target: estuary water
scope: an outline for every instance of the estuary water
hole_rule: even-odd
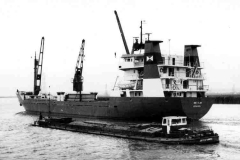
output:
[[[128,160],[147,159],[200,159],[232,159],[240,159],[240,105],[213,105],[211,109],[207,115],[199,121],[192,123],[192,127],[209,127],[219,134],[221,143],[212,145],[168,145],[156,143],[111,137],[79,133],[59,130],[34,127],[30,125],[39,117],[25,114],[23,106],[19,106],[17,98],[0,98],[0,160],[21,159],[42,159],[40,160],[63,159],[114,159]]]

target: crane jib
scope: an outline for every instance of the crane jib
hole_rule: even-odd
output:
[[[36,59],[36,55],[35,53],[34,68],[34,95],[38,95],[41,90],[41,83],[42,71],[43,61],[44,45],[44,39],[45,41],[44,37],[42,37],[41,42],[40,48],[39,57],[40,58]]]
[[[83,78],[82,73],[83,69],[83,65],[84,51],[85,41],[83,38],[82,43],[79,54],[77,60],[76,66],[75,69],[75,73],[73,81],[73,91],[80,92],[81,95],[81,93],[82,89],[83,91],[83,85],[82,87],[83,82]],[[81,96],[80,95],[80,100],[81,100]]]
[[[121,25],[117,12],[118,11],[114,11],[114,13],[115,13],[119,28],[121,34],[125,49],[127,54],[130,54],[127,44],[125,38]]]

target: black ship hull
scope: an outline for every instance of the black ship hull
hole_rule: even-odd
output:
[[[50,100],[46,99],[24,99],[18,94],[17,94],[20,104],[24,107],[26,111],[37,114],[42,113],[47,113],[51,112],[51,115],[56,116],[62,117],[83,118],[111,119],[124,120],[142,120],[157,121],[161,121],[163,116],[186,116],[191,119],[198,120],[204,116],[209,110],[214,102],[214,98],[174,98],[152,97],[133,97],[129,98],[123,97],[116,97],[98,98],[98,100],[90,102],[63,101]]]

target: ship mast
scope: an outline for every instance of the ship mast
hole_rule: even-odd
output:
[[[79,92],[80,94],[79,100],[81,101],[82,99],[81,91],[83,90],[83,77],[82,75],[83,67],[84,51],[85,41],[83,38],[82,43],[79,54],[76,65],[75,69],[75,73],[73,81],[73,91]]]
[[[139,49],[144,49],[144,45],[142,41],[142,22],[141,20],[140,33],[140,45]],[[149,40],[149,35],[148,38]]]
[[[125,49],[127,54],[130,54],[127,44],[125,38],[124,33],[122,29],[120,21],[116,10],[113,12],[115,13],[119,28],[121,34]]]
[[[140,44],[142,47],[142,20],[141,22],[140,31],[141,29],[140,36]]]
[[[38,61],[36,58],[36,54],[35,52],[34,68],[34,95],[38,95],[41,90],[41,84],[42,70],[43,60],[44,44],[44,37],[42,37],[41,42],[39,57]]]
[[[36,50],[35,52],[34,65],[34,84],[33,88],[34,94],[35,96],[35,92],[36,80],[37,70],[38,60],[36,58]]]

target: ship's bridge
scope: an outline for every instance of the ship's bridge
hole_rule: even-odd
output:
[[[188,68],[192,68],[194,67],[194,63],[188,63],[184,64],[184,58],[183,56],[175,55],[168,55],[162,54],[162,61],[160,61],[158,62],[158,66],[171,67],[175,67]],[[204,64],[205,63],[201,62],[199,67],[197,68],[201,69],[204,69]]]
[[[185,65],[184,62],[184,58],[183,56],[173,55],[163,55],[162,57],[162,61],[158,63],[158,67],[159,73],[161,78],[166,78],[170,79],[179,78],[186,80],[186,79],[199,80],[204,80],[204,77],[202,73],[201,75],[201,69],[203,69],[203,63],[201,63],[201,65],[197,67],[196,68],[193,64],[189,64],[191,63]],[[194,70],[194,75],[193,73]]]
[[[139,68],[143,68],[144,66],[144,54],[125,54],[121,56],[122,60],[119,64],[119,69],[121,70],[125,70]]]

